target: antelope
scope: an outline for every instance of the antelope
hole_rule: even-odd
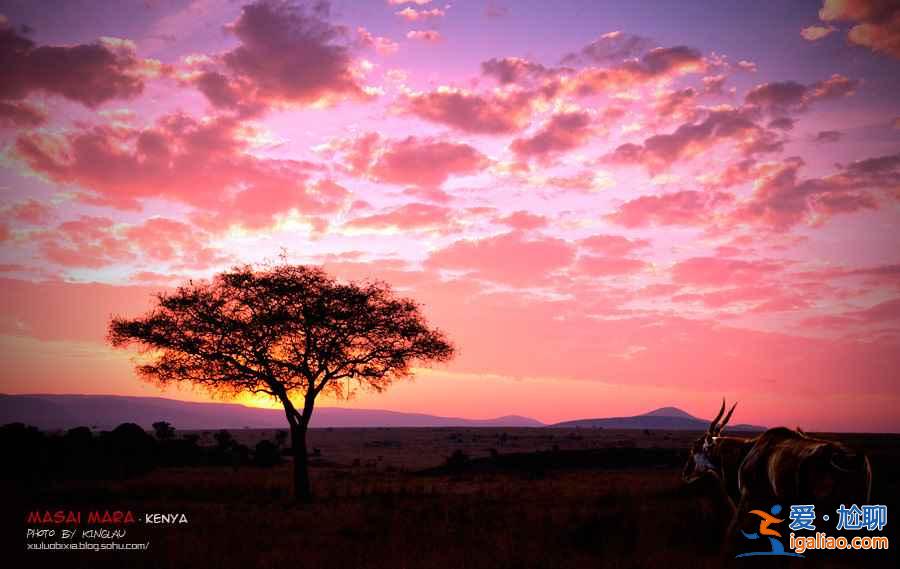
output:
[[[711,476],[718,481],[734,512],[727,536],[732,536],[739,524],[741,516],[750,506],[767,508],[773,504],[817,504],[825,508],[842,503],[865,503],[869,501],[871,486],[871,466],[866,456],[840,443],[810,436],[798,428],[794,430],[783,427],[772,428],[755,437],[722,436],[722,432],[733,415],[737,402],[732,406],[721,422],[726,406],[724,398],[721,408],[704,435],[694,442],[682,474],[683,482],[691,483],[705,476]]]

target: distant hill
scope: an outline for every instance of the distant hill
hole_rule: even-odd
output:
[[[553,428],[594,428],[617,429],[651,429],[674,430],[706,430],[711,420],[697,418],[680,409],[673,407],[663,407],[640,415],[624,417],[583,419],[561,422],[549,426]],[[728,430],[749,431],[763,431],[766,427],[744,424],[728,425]]]
[[[0,395],[0,424],[20,422],[46,429],[65,429],[77,426],[89,426],[101,429],[110,429],[124,422],[133,422],[148,428],[155,421],[167,421],[177,429],[268,428],[287,428],[287,422],[283,411],[250,407],[238,404],[189,402],[164,398],[100,395]],[[542,423],[531,418],[512,415],[482,420],[377,410],[318,407],[315,412],[310,425],[315,428],[336,427],[541,427]]]

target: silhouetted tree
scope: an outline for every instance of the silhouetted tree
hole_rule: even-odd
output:
[[[236,445],[233,437],[229,431],[223,429],[219,431],[214,434],[214,439],[218,448],[225,451]]]
[[[4,464],[0,468],[0,479],[5,480],[30,481],[45,476],[47,472],[52,466],[51,454],[46,435],[33,426],[28,426],[18,422],[3,425],[0,429],[0,451],[4,458]]]
[[[114,462],[120,476],[126,477],[145,473],[153,467],[155,456],[155,440],[145,430],[135,423],[122,423],[110,432],[103,434],[103,444],[107,458]]]
[[[291,432],[295,497],[306,502],[311,498],[307,457],[306,435],[317,396],[324,391],[341,398],[349,395],[356,384],[382,391],[396,378],[409,376],[413,362],[442,361],[451,358],[454,349],[441,332],[428,327],[416,301],[396,297],[387,283],[340,283],[319,268],[283,264],[262,269],[244,266],[219,274],[211,282],[189,283],[172,292],[158,294],[156,306],[147,314],[137,319],[113,318],[109,328],[109,340],[116,347],[137,343],[141,346],[148,361],[136,367],[141,376],[162,384],[185,381],[204,386],[214,393],[235,394],[243,392],[268,394],[282,403]],[[296,406],[291,396],[302,399]]]
[[[152,426],[154,430],[156,438],[161,441],[166,441],[174,438],[175,430],[171,425],[171,424],[165,421],[153,422]]]
[[[62,469],[70,478],[89,478],[96,475],[102,456],[98,456],[92,431],[87,427],[81,426],[67,430],[61,439]]]

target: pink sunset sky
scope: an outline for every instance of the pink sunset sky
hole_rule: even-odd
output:
[[[308,3],[215,1],[43,2],[0,0],[0,376],[4,393],[78,393],[152,395],[202,401],[203,392],[159,389],[136,378],[129,353],[109,348],[103,340],[110,315],[136,316],[150,307],[152,293],[242,263],[260,263],[286,255],[291,262],[321,265],[343,279],[381,278],[422,303],[429,322],[447,332],[459,349],[457,358],[378,394],[359,391],[352,400],[319,403],[479,418],[519,413],[547,422],[578,418],[629,415],[670,404],[707,418],[723,397],[740,402],[734,421],[825,430],[900,431],[900,8],[895,1],[678,2],[342,1]]]

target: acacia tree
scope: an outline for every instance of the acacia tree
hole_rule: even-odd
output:
[[[396,297],[389,285],[381,282],[361,283],[340,283],[317,267],[284,264],[257,269],[251,266],[236,267],[200,283],[189,282],[173,292],[156,294],[156,306],[140,318],[115,317],[110,321],[108,339],[115,348],[138,344],[144,360],[135,367],[141,377],[162,385],[183,381],[204,387],[214,394],[262,393],[277,399],[283,406],[290,428],[294,466],[294,490],[296,499],[307,502],[312,497],[308,472],[306,436],[317,396],[325,391],[337,397],[348,397],[356,385],[382,391],[395,380],[410,375],[412,364],[449,360],[455,350],[441,331],[429,328],[415,300]]]

